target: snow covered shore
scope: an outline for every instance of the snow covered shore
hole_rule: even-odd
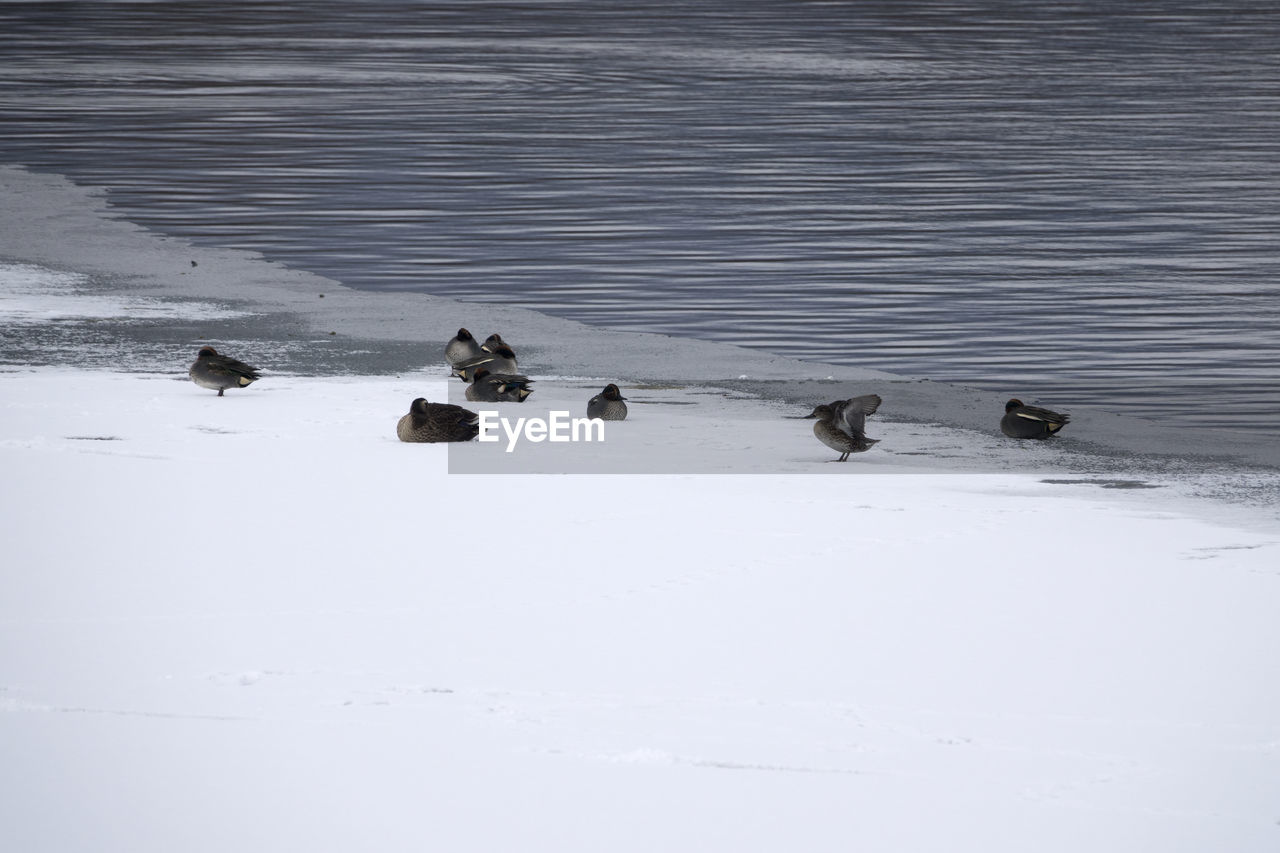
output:
[[[880,464],[814,464],[818,476],[448,476],[449,455],[462,451],[537,466],[538,453],[401,444],[392,436],[397,404],[434,385],[418,377],[276,378],[222,399],[174,377],[45,370],[0,374],[7,560],[0,609],[0,723],[5,749],[0,818],[15,850],[537,849],[542,850],[1135,850],[1267,850],[1277,839],[1277,536],[1189,518],[1162,490],[1111,491],[1023,475],[911,473]]]
[[[67,287],[10,288],[0,318],[33,356],[0,369],[0,516],[6,521],[0,587],[0,821],[7,849],[27,851],[529,850],[1272,851],[1280,840],[1280,624],[1273,472],[1147,462],[1124,453],[1127,426],[1103,413],[1082,412],[1072,440],[1028,446],[998,436],[985,397],[866,371],[803,373],[819,402],[837,388],[883,392],[887,403],[868,428],[883,443],[841,465],[810,433],[803,406],[714,379],[793,380],[794,362],[726,348],[700,347],[627,336],[624,346],[523,315],[414,298],[408,320],[388,300],[326,288],[324,299],[271,281],[304,278],[237,254],[175,247],[128,224],[61,209],[85,240],[17,242],[13,224],[0,257],[71,272]],[[412,398],[458,395],[438,363],[439,345],[463,323],[527,342],[539,384],[529,403],[501,407],[515,416],[579,410],[606,380],[626,378],[634,414],[598,443],[439,446],[398,443],[393,426]],[[206,338],[269,370],[261,382],[220,399],[186,381],[185,366]],[[1251,506],[1213,501],[1213,492],[1248,488],[1263,496]],[[652,375],[622,372],[648,348]],[[413,346],[400,333],[427,317],[431,325]],[[178,297],[159,279],[192,269]],[[95,285],[109,298],[69,308]],[[316,323],[351,323],[331,341]],[[31,201],[59,209],[30,182]]]

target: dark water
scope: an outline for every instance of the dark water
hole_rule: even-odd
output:
[[[1280,432],[1280,4],[1195,3],[795,2],[615,3],[549,2],[0,3],[0,158],[112,188],[111,200],[139,223],[204,242],[246,248],[364,289],[423,290],[470,300],[517,304],[598,324],[728,341],[785,353],[981,385],[1065,408],[1088,402],[1149,416]]]

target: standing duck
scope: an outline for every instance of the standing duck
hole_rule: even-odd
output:
[[[867,394],[843,400],[834,401],[825,406],[833,411],[833,424],[851,437],[865,436],[865,420],[867,416],[875,413],[883,399],[877,394]],[[811,419],[821,417],[819,410],[824,407],[819,406],[802,419]]]
[[[471,382],[476,371],[481,368],[488,370],[492,374],[518,375],[518,369],[515,354],[507,345],[499,345],[491,352],[482,351],[476,356],[459,362],[453,366],[452,375],[460,377],[466,382]]]
[[[197,360],[189,367],[189,376],[198,386],[217,391],[219,397],[224,396],[224,390],[237,387],[245,387],[260,378],[257,369],[233,358],[219,354],[212,346],[204,346],[199,350]]]
[[[601,393],[590,398],[587,405],[587,418],[606,420],[619,421],[626,419],[628,412],[628,408],[617,385],[610,383],[604,387]]]
[[[523,402],[533,391],[529,386],[533,383],[526,376],[507,374],[491,374],[485,367],[480,367],[474,372],[471,384],[467,388],[465,392],[466,400],[474,402]]]
[[[429,402],[423,398],[417,398],[412,402],[409,412],[399,419],[396,430],[397,437],[403,442],[463,442],[472,440],[479,432],[479,416],[475,413],[456,405]]]
[[[842,454],[836,461],[845,462],[851,453],[866,451],[880,440],[868,438],[861,429],[852,429],[844,417],[837,423],[837,414],[835,406],[825,404],[817,406],[808,418],[817,418],[813,430],[815,436],[824,444]],[[880,398],[876,397],[876,406]]]
[[[465,328],[460,328],[456,336],[447,343],[445,350],[445,359],[451,366],[455,366],[460,362],[481,355],[481,347],[470,332]]]
[[[1021,400],[1014,398],[1006,403],[1005,412],[1000,425],[1003,434],[1012,438],[1027,439],[1045,439],[1055,434],[1070,421],[1070,414],[1056,412],[1042,408],[1024,405]]]

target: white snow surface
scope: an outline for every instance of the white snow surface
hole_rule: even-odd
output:
[[[1036,464],[1047,445],[1017,445],[1020,473],[941,472],[912,446],[1005,440],[872,418],[867,429],[883,443],[843,464],[776,405],[678,389],[626,389],[633,416],[609,427],[603,444],[437,446],[398,443],[393,427],[414,396],[446,399],[443,371],[385,377],[272,376],[220,399],[184,377],[49,368],[0,372],[0,514],[5,524],[0,596],[0,832],[8,851],[949,851],[1273,851],[1280,848],[1280,538],[1274,529],[1211,518],[1175,489],[1123,490],[1046,483]],[[501,406],[504,416],[581,405],[603,382],[542,376],[528,404]],[[658,470],[707,469],[723,473],[596,473],[638,453]],[[799,473],[748,475],[767,453]]]

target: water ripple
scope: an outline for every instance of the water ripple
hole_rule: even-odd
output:
[[[6,62],[0,64],[0,157],[109,187],[111,201],[139,223],[201,242],[245,248],[363,289],[428,291],[472,301],[517,304],[609,327],[663,331],[987,387],[1067,408],[1091,402],[1146,416],[1280,435],[1280,251],[1280,10],[1168,1],[1107,10],[1086,2],[861,4],[749,2],[602,4],[582,2],[309,4],[234,0],[214,6],[161,1],[142,4],[0,4]]]

